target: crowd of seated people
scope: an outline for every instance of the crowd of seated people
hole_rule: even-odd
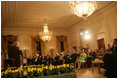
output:
[[[56,53],[56,55],[53,59],[53,57],[48,55],[48,54],[44,56],[44,54],[40,55],[42,56],[31,57],[31,55],[28,59],[27,57],[27,65],[32,65],[33,64],[38,65],[38,64],[42,65],[40,64],[49,65],[51,64],[56,66],[57,65],[61,65],[65,63],[66,64],[75,63],[77,58],[78,58],[79,54],[80,53],[78,53],[74,50],[70,51],[72,50],[67,50],[69,51],[66,51],[62,53],[58,54],[60,53]],[[26,65],[26,64],[25,63],[25,65]]]
[[[60,53],[56,53],[56,55],[53,59],[53,57],[48,55],[48,54],[44,56],[44,54],[41,54],[43,55],[36,57],[38,56],[34,57],[31,57],[31,55],[28,59],[27,57],[27,65],[30,65],[35,64],[35,65],[39,64],[42,65],[40,64],[49,65],[51,64],[56,66],[57,65],[67,64],[71,64],[74,63],[75,65],[76,60],[78,64],[76,65],[78,65],[78,69],[82,68],[81,67],[81,63],[82,63],[86,62],[87,59],[87,63],[88,67],[92,66],[91,65],[91,61],[93,61],[96,57],[96,51],[92,50],[94,49],[89,49],[88,52],[85,52],[84,48],[80,53],[79,51],[79,53],[73,49],[74,50],[68,50],[64,52],[59,54]]]

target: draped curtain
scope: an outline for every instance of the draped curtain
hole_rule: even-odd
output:
[[[39,35],[35,36],[31,36],[32,40],[32,56],[34,56],[34,58],[37,54],[36,41],[41,42],[41,54],[44,53],[45,46],[44,42],[40,39]]]
[[[60,42],[63,42],[64,44],[64,50],[65,52],[68,48],[67,36],[56,36],[56,44],[57,52],[60,53],[61,51],[61,47]]]

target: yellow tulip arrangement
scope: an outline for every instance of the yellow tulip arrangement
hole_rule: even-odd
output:
[[[50,75],[56,75],[65,73],[74,72],[74,66],[67,64],[60,65],[54,66],[55,65],[45,66],[43,64],[41,65],[37,65],[23,66],[23,68],[21,69],[13,69],[17,67],[10,67],[6,70],[1,72],[1,77],[4,78],[19,78],[28,77],[29,78],[38,77]]]

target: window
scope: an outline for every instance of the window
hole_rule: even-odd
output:
[[[41,54],[41,42],[37,41],[36,42],[36,46],[37,52],[37,56],[40,56]]]
[[[61,52],[65,51],[64,50],[64,42],[62,41],[60,41],[60,44]]]
[[[105,49],[104,38],[102,39],[97,40],[98,42],[98,48],[101,49],[101,48]]]

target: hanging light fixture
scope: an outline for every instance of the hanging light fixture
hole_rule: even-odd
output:
[[[96,1],[70,1],[70,3],[71,9],[73,13],[80,17],[85,18],[91,15],[96,9],[97,8]]]
[[[53,32],[48,30],[48,25],[47,27],[46,19],[44,19],[45,21],[43,28],[43,31],[39,32],[40,38],[44,41],[46,42],[51,40],[53,33]]]

